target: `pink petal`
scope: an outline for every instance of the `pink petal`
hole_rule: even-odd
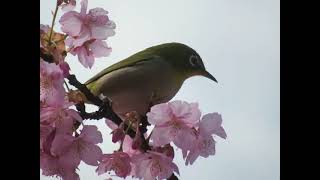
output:
[[[81,139],[87,142],[89,142],[93,144],[103,143],[101,142],[103,142],[102,135],[100,131],[98,131],[97,127],[94,125],[84,125],[80,135]]]
[[[215,134],[225,139],[227,136],[225,131],[221,125],[222,123],[222,119],[220,114],[216,113],[210,113],[203,116],[199,126],[200,132],[200,133],[208,135]]]
[[[168,126],[170,127],[167,126],[163,127],[156,127],[154,128],[150,138],[151,138],[152,141],[154,146],[160,146],[165,145],[171,142],[175,137],[178,131],[174,127]]]
[[[202,143],[203,143],[200,153],[200,157],[201,156],[203,157],[206,158],[210,155],[214,155],[215,153],[215,142],[213,138],[211,137],[213,136],[209,136],[209,137],[204,139]]]
[[[91,32],[92,38],[100,40],[104,40],[111,36],[115,35],[115,31],[112,29],[107,25],[92,25],[90,26],[91,28]],[[110,24],[112,27],[113,29],[114,25],[112,24]]]
[[[104,41],[99,40],[95,40],[94,42],[89,45],[89,47],[91,50],[93,54],[93,56],[97,58],[102,57],[108,56],[111,52],[111,48],[108,47],[106,42]]]
[[[174,102],[170,102],[169,105],[175,117],[189,124],[190,127],[193,127],[200,119],[201,113],[198,107],[197,103],[189,103],[182,101],[172,101]]]
[[[78,47],[80,48],[78,54],[78,58],[80,62],[84,67],[89,68],[87,67],[91,68],[93,66],[94,62],[94,57],[91,51],[90,53],[85,47]]]
[[[94,8],[88,11],[90,12],[88,14],[91,16],[104,16],[109,13],[102,8]]]
[[[148,120],[150,124],[157,125],[162,125],[166,123],[172,119],[170,107],[165,103],[161,104],[159,104],[151,107],[150,113],[149,111],[147,114]]]
[[[60,168],[63,168],[65,170],[73,170],[77,168],[80,163],[81,160],[76,147],[73,146],[73,147],[68,150],[64,155],[60,157],[59,162]]]
[[[189,165],[188,164],[192,165],[198,157],[199,156],[199,152],[197,151],[192,151],[191,153],[190,151],[186,159],[185,165]]]
[[[75,37],[71,37],[68,43],[69,48],[70,47],[74,47],[74,48],[83,46],[85,42],[89,41],[91,38],[90,32],[88,28],[84,26],[81,31],[79,35],[80,36]]]
[[[54,157],[46,153],[40,152],[40,168],[41,168],[43,172],[42,174],[47,176],[51,176],[57,174],[58,172],[59,166],[57,158]]]
[[[80,179],[79,175],[75,172],[74,171],[73,169],[72,171],[65,173],[62,177],[63,180],[80,180]]]
[[[152,157],[154,164],[152,164],[150,168],[152,176],[155,177],[159,177],[159,179],[166,179],[170,177],[174,170],[178,172],[178,167],[173,163],[171,158],[168,157],[163,154],[156,152],[151,151],[149,152],[152,156]]]
[[[140,148],[138,147],[140,147],[142,143],[141,134],[138,128],[137,129],[136,134],[132,142],[132,149],[134,149],[135,150]]]
[[[82,15],[86,15],[87,8],[88,2],[88,0],[82,0],[81,3],[81,7],[80,14]]]
[[[50,26],[48,25],[46,25],[40,24],[40,31],[41,29],[42,33],[46,33],[50,30]]]
[[[112,142],[115,143],[119,141],[122,141],[124,139],[125,135],[125,133],[123,129],[122,128],[118,128],[114,130],[113,129],[112,136]]]
[[[71,135],[59,133],[56,133],[55,137],[52,143],[51,147],[50,151],[51,150],[52,155],[56,155],[54,156],[60,155],[66,152],[72,144],[74,139]]]
[[[76,0],[70,0],[68,4],[65,4],[61,5],[61,9],[65,12],[67,12],[73,10],[76,6]]]
[[[108,127],[112,130],[114,130],[118,128],[118,125],[111,121],[112,120],[106,119],[105,122]]]
[[[134,150],[132,147],[132,143],[133,141],[130,136],[126,135],[123,141],[123,146],[122,144],[123,152],[127,153],[130,156],[136,155],[141,153],[140,152],[139,150]]]
[[[191,129],[188,127],[184,127],[179,130],[177,134],[173,140],[174,144],[178,147],[184,150],[188,150],[192,149],[194,143],[196,139],[196,136],[192,129]]]
[[[83,23],[78,13],[74,11],[70,11],[62,15],[62,16],[59,21],[61,25],[61,30],[67,34],[71,36],[77,36],[80,34],[82,27]]]
[[[99,161],[102,155],[102,150],[96,145],[88,143],[86,143],[82,145],[85,148],[80,149],[79,155],[80,155],[81,160],[85,162],[85,163],[89,165],[96,166],[98,165],[98,161]]]
[[[145,178],[143,179],[150,178],[148,179],[152,178],[151,174],[150,169],[149,169],[152,163],[152,160],[148,158],[151,156],[147,154],[138,154],[140,155],[135,155],[132,157],[133,167],[133,175],[138,178]]]
[[[115,152],[112,154],[104,154],[102,157],[101,163],[99,165],[97,171],[99,175],[108,171],[109,171],[113,170],[117,176],[122,177],[124,178],[130,174],[131,170],[131,163],[130,165],[131,160],[127,153],[121,152]]]
[[[155,180],[155,178],[152,174],[152,173],[151,169],[146,169],[148,170],[145,170],[143,177],[142,175],[143,179],[144,180]]]
[[[59,65],[59,66],[63,73],[63,75],[65,78],[69,76],[67,75],[71,74],[69,73],[70,69],[70,67],[67,62],[61,62]]]
[[[81,117],[78,112],[72,109],[68,109],[68,112],[67,112],[69,116],[73,118],[75,120],[79,122],[82,122],[83,119]]]

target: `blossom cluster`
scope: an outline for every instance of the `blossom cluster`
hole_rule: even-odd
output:
[[[189,103],[182,101],[172,101],[172,102],[154,105],[147,114],[148,120],[154,127],[149,135],[147,133],[143,135],[151,140],[149,144],[152,149],[145,151],[140,148],[135,146],[136,141],[140,141],[136,137],[132,139],[124,133],[123,127],[115,125],[111,120],[105,120],[108,127],[112,129],[112,136],[113,142],[121,141],[121,151],[116,151],[111,154],[107,154],[103,155],[102,160],[97,169],[98,174],[114,171],[117,176],[122,177],[132,176],[137,178],[146,180],[163,179],[169,178],[174,171],[179,175],[179,170],[177,166],[173,161],[175,153],[172,144],[181,149],[186,165],[193,164],[196,159],[200,156],[206,158],[211,155],[215,155],[215,142],[213,135],[223,138],[227,137],[226,133],[222,125],[222,119],[220,114],[216,113],[211,113],[204,115],[201,119],[201,113],[196,103]]]
[[[98,175],[113,172],[116,176],[124,178],[129,176],[143,180],[167,179],[174,173],[179,174],[179,168],[174,162],[175,153],[174,146],[180,149],[186,165],[193,164],[199,156],[206,158],[215,154],[215,135],[226,139],[226,133],[222,126],[222,119],[219,113],[210,113],[202,116],[197,103],[189,103],[182,101],[176,101],[155,105],[151,109],[146,115],[148,122],[154,127],[150,133],[144,132],[139,129],[142,119],[134,112],[128,112],[126,117],[120,125],[115,124],[112,120],[106,119],[106,124],[112,131],[112,143],[119,143],[119,148],[111,153],[103,153],[99,146],[103,141],[101,133],[95,125],[86,125],[85,121],[73,107],[78,103],[76,95],[69,88],[65,80],[70,74],[71,69],[66,61],[67,54],[77,56],[80,63],[86,68],[91,68],[94,64],[96,58],[105,57],[110,54],[111,49],[107,44],[106,40],[115,34],[115,23],[108,16],[108,12],[101,8],[95,8],[88,10],[88,0],[81,0],[79,12],[74,9],[79,4],[74,0],[57,0],[57,6],[53,19],[56,19],[57,11],[61,9],[63,13],[59,20],[61,31],[56,31],[48,25],[40,25],[40,149],[40,167],[44,176],[56,176],[65,180],[79,180],[78,167],[81,161],[91,166],[95,166]],[[129,130],[134,131],[134,137],[128,135]]]
[[[80,62],[84,67],[88,68],[92,67],[96,58],[110,55],[111,48],[107,46],[105,40],[114,34],[115,24],[107,16],[108,12],[101,8],[90,9],[87,13],[88,0],[82,0],[80,13],[74,11],[76,4],[76,0],[57,0],[57,8],[54,17],[60,8],[64,13],[60,18],[61,32],[55,32],[52,26],[40,24],[40,52],[43,54],[40,57],[40,165],[43,175],[50,176],[57,176],[67,180],[73,180],[80,179],[76,171],[81,161],[89,165],[98,166],[100,160],[102,156],[102,151],[97,144],[102,143],[102,135],[94,125],[84,125],[83,120],[77,111],[71,108],[75,103],[64,86],[65,80],[71,71],[66,59],[67,54],[77,55]]]

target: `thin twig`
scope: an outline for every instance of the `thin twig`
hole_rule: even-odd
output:
[[[58,10],[59,6],[58,7],[58,3],[56,3],[55,12],[54,13],[52,22],[49,36],[49,42],[48,42],[50,46],[52,43],[51,38],[52,40],[53,29],[55,22]]]

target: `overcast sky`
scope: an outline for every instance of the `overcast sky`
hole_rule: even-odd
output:
[[[110,12],[109,17],[117,24],[116,35],[108,40],[108,44],[114,49],[110,57],[97,59],[94,67],[90,70],[83,68],[75,57],[68,56],[72,71],[83,82],[104,68],[138,51],[153,45],[170,42],[179,42],[187,44],[196,50],[202,58],[206,67],[218,80],[218,85],[205,78],[195,77],[187,80],[174,99],[192,102],[198,102],[203,113],[218,112],[222,114],[223,125],[228,135],[228,139],[224,140],[217,138],[216,155],[205,159],[200,157],[192,166],[185,167],[179,150],[174,160],[179,167],[182,180],[192,180],[196,179],[207,180],[280,180],[280,109],[279,105],[280,75],[280,0],[142,0],[89,0],[89,8],[102,7]],[[118,147],[110,142],[109,130],[105,126],[104,121],[94,122],[103,133],[104,141],[100,146],[105,153],[109,153]],[[51,15],[50,11],[54,9],[55,0],[41,0],[41,14],[40,23],[45,24],[51,24]],[[108,175],[97,176],[93,167],[81,163],[79,172],[81,180],[104,180]],[[42,180],[55,179],[41,176]],[[59,25],[55,29],[60,30]]]

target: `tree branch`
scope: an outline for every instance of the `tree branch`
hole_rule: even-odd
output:
[[[172,174],[167,180],[178,180],[177,176],[173,173]]]
[[[91,92],[87,87],[87,86],[81,83],[77,80],[75,75],[70,75],[66,78],[69,80],[69,84],[73,85],[75,87],[83,93],[90,102],[99,107],[98,111],[92,113],[88,113],[85,111],[85,107],[84,103],[77,104],[76,107],[79,112],[80,116],[84,119],[94,119],[98,120],[104,118],[110,119],[113,122],[119,126],[122,122],[122,120],[112,109],[108,100],[103,101],[99,98],[91,93]],[[142,140],[142,143],[141,147],[144,151],[149,150],[151,149],[148,143],[144,137],[145,136],[141,136]],[[146,119],[142,121],[142,126],[139,127],[141,134],[144,134],[147,130],[146,125],[147,127],[148,123],[145,123]],[[133,129],[129,129],[127,133],[131,138],[134,138],[136,133]],[[128,127],[125,123],[125,129]]]

